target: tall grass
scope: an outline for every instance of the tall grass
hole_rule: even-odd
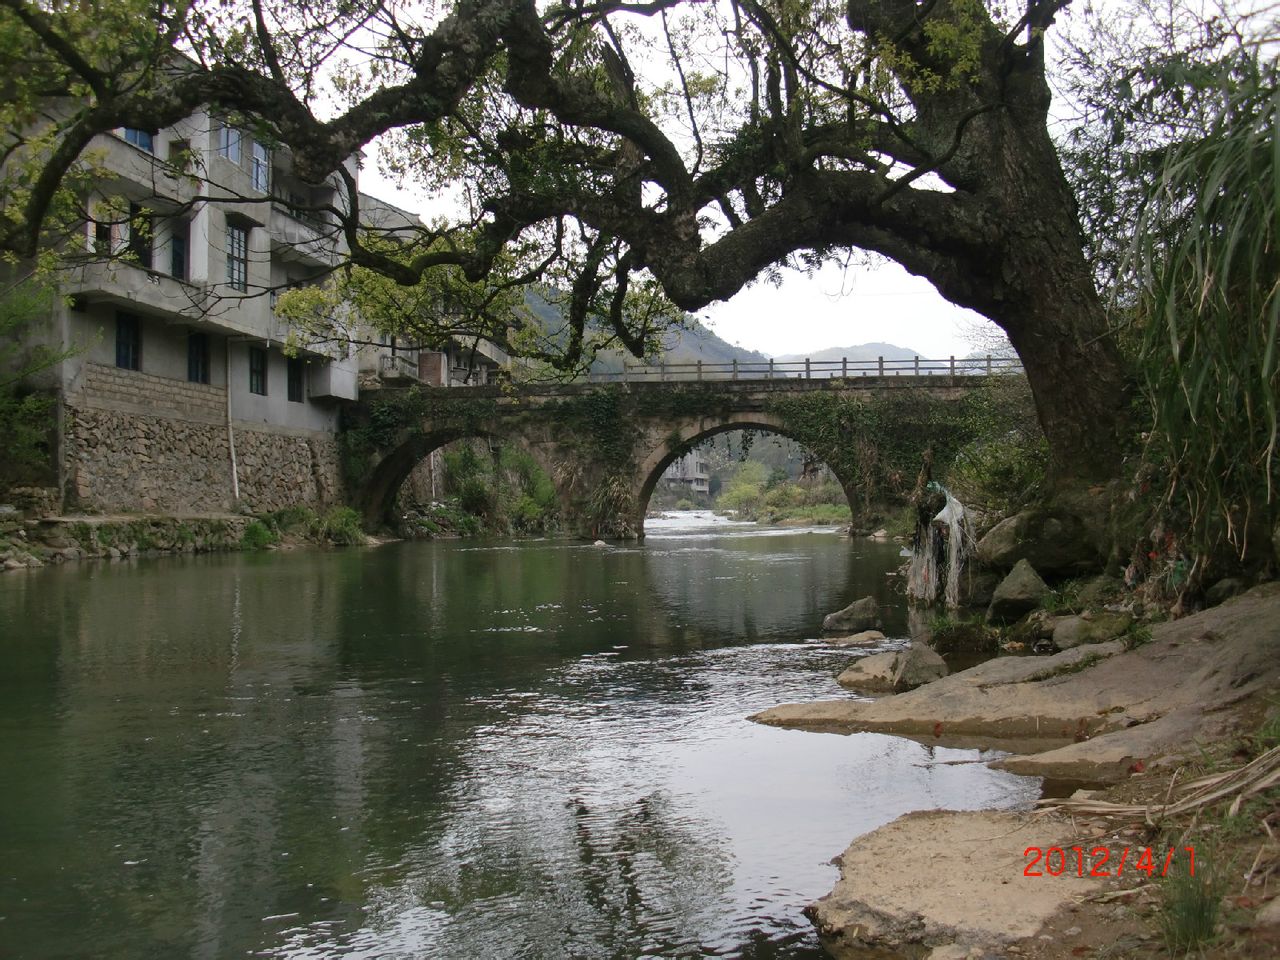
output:
[[[1263,61],[1256,50],[1245,50],[1217,76],[1216,87],[1205,91],[1221,105],[1204,135],[1186,140],[1169,151],[1161,177],[1142,214],[1130,264],[1140,289],[1135,315],[1140,370],[1152,417],[1148,460],[1161,480],[1164,508],[1183,514],[1197,551],[1206,556],[1229,545],[1242,559],[1250,552],[1250,534],[1270,530],[1277,516],[1278,418],[1280,414],[1280,97],[1276,64]]]
[[[1220,912],[1221,892],[1210,871],[1199,867],[1193,876],[1187,869],[1178,869],[1162,882],[1162,895],[1158,918],[1168,952],[1172,957],[1185,957],[1213,939]]]

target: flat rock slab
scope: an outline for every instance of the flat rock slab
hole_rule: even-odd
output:
[[[1197,615],[1153,627],[1151,642],[1129,651],[1120,640],[1074,648],[1051,657],[1008,657],[995,659],[905,693],[871,702],[845,700],[778,706],[751,718],[772,725],[848,733],[866,731],[903,735],[927,742],[1002,746],[1012,741],[1038,741],[1040,746],[1016,751],[1025,755],[998,761],[1008,769],[1023,774],[1106,782],[1125,778],[1138,762],[1193,750],[1195,735],[1213,735],[1232,720],[1231,705],[1280,684],[1280,583],[1270,583]]]
[[[838,960],[876,956],[919,957],[942,945],[993,951],[1037,935],[1047,921],[1076,900],[1099,890],[1103,880],[1066,876],[1025,877],[1027,847],[1071,846],[1071,824],[1044,816],[994,811],[958,812],[933,810],[908,814],[854,841],[837,860],[842,876],[832,892],[806,909],[829,953]]]

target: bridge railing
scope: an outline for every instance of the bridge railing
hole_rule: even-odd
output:
[[[722,380],[820,379],[899,376],[988,376],[1023,372],[1020,359],[988,356],[983,357],[897,360],[881,358],[869,361],[843,359],[831,361],[737,361],[718,363],[693,362],[648,364],[626,364],[621,372],[593,373],[589,379],[593,382],[654,382]]]

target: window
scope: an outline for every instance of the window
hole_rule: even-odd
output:
[[[116,319],[116,366],[123,369],[141,370],[141,333],[139,317],[126,313],[118,313]]]
[[[253,188],[264,193],[269,191],[270,172],[269,155],[266,146],[254,140],[251,146],[251,175]]]
[[[261,348],[249,347],[249,388],[251,393],[265,396],[268,392],[267,375],[267,351]]]
[[[190,225],[187,221],[173,221],[171,225],[170,244],[170,260],[169,269],[170,275],[177,279],[185,281],[188,277],[188,252]]]
[[[241,161],[242,155],[242,140],[240,131],[224,124],[217,129],[217,151],[219,155],[238,165]]]
[[[304,381],[305,365],[303,360],[299,357],[289,357],[287,361],[287,400],[293,402],[304,402]]]
[[[148,270],[152,268],[152,218],[150,213],[136,203],[129,203],[129,228],[128,251],[136,260],[138,265]]]
[[[103,256],[110,256],[113,251],[113,232],[111,222],[95,221],[93,225],[94,235],[94,253]]]
[[[193,383],[210,384],[210,351],[208,334],[200,332],[191,332],[188,336],[188,381]]]
[[[168,160],[175,173],[185,174],[191,172],[196,160],[189,141],[184,139],[168,141]]]
[[[243,292],[247,291],[248,239],[248,228],[243,226],[228,224],[226,234],[226,276],[228,284],[234,289]]]
[[[154,138],[151,132],[138,129],[126,128],[124,132],[126,141],[140,148],[149,152],[154,152]]]

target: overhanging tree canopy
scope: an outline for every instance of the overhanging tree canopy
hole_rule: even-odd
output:
[[[19,69],[6,79],[5,150],[28,161],[24,180],[4,182],[0,248],[25,257],[39,251],[77,158],[95,134],[123,126],[153,128],[175,122],[203,103],[241,115],[292,150],[297,173],[317,181],[375,138],[389,137],[402,170],[443,191],[465,191],[468,213],[460,222],[423,229],[420,242],[396,250],[362,242],[358,208],[347,212],[352,261],[407,285],[444,266],[479,281],[505,256],[520,263],[510,274],[566,282],[575,329],[600,309],[621,341],[640,351],[655,313],[630,309],[636,284],[658,284],[673,303],[689,311],[726,297],[792,257],[808,264],[858,248],[885,256],[933,282],[945,297],[996,320],[1022,355],[1059,471],[1082,476],[1113,473],[1127,388],[1086,260],[1075,205],[1045,123],[1050,102],[1041,37],[1068,0],[1034,0],[1008,11],[977,0],[770,0],[587,2],[540,7],[531,0],[461,0],[435,17],[396,3],[181,3],[132,0],[55,5],[0,0],[0,44]],[[41,140],[14,152],[21,130],[41,129]]]

